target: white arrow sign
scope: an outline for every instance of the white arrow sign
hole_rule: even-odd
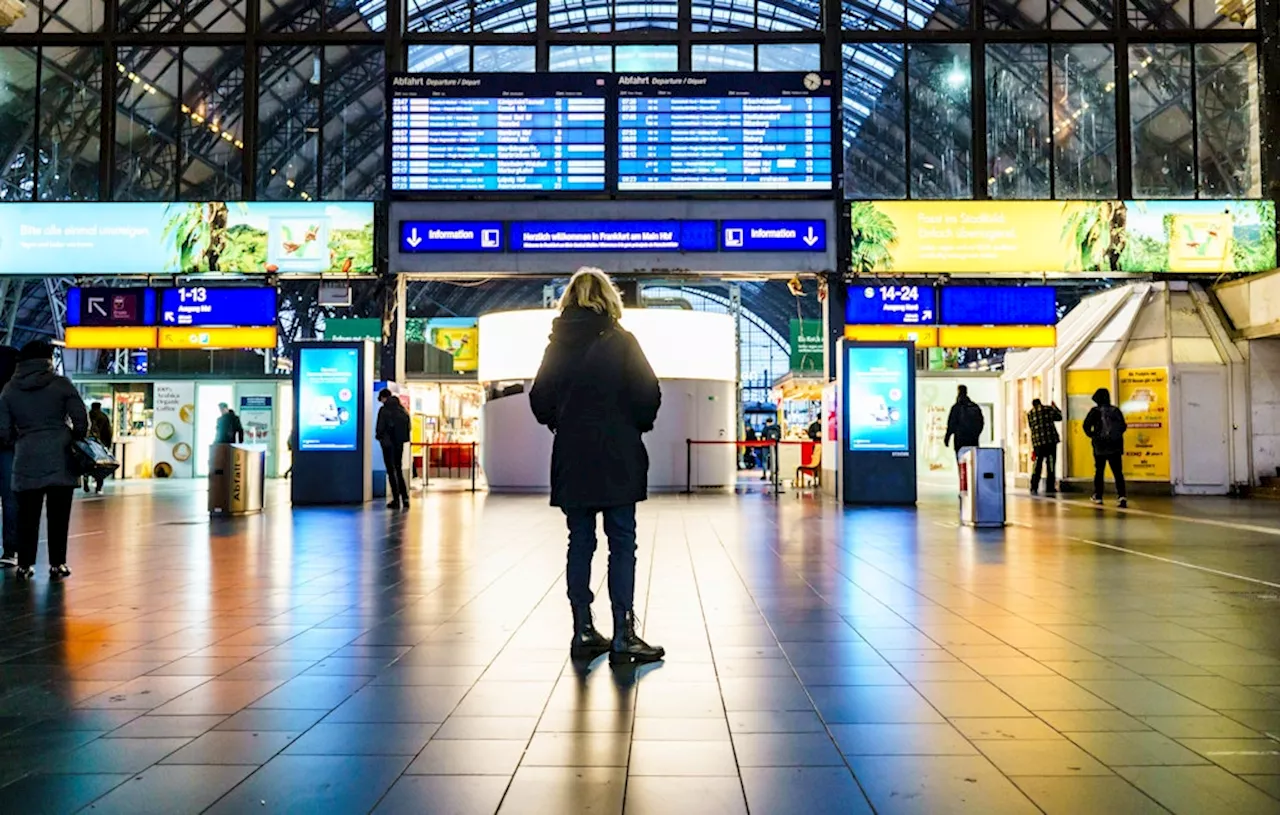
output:
[[[816,234],[812,225],[810,225],[806,234],[802,239],[808,246],[813,247],[818,241],[820,237]]]
[[[105,297],[90,297],[87,304],[88,314],[96,314],[104,318],[108,316],[105,306]]]
[[[416,226],[410,232],[410,236],[406,239],[406,243],[413,248],[417,248],[423,240],[419,235]]]

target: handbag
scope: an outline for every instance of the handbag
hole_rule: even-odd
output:
[[[105,478],[118,469],[119,465],[112,453],[106,449],[104,445],[96,439],[88,438],[73,441],[71,445],[71,461],[73,473],[78,477],[91,476],[97,478]]]

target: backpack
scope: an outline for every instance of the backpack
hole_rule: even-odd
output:
[[[970,401],[961,403],[961,409],[958,419],[956,433],[958,437],[966,439],[979,438],[985,426],[985,419],[982,409],[975,403]]]
[[[1099,406],[1099,418],[1096,438],[1101,441],[1110,445],[1118,445],[1122,443],[1126,427],[1125,419],[1122,412],[1114,405]]]

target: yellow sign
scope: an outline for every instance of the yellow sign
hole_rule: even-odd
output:
[[[943,326],[938,329],[938,344],[945,348],[1035,348],[1056,346],[1056,326]]]
[[[847,339],[866,342],[914,342],[917,348],[929,348],[938,346],[938,329],[932,327],[883,325],[847,325],[843,333]]]
[[[1111,388],[1111,373],[1107,370],[1075,370],[1067,372],[1066,379],[1067,408],[1066,413],[1066,438],[1069,458],[1067,471],[1072,478],[1092,479],[1094,475],[1094,461],[1091,440],[1083,433],[1083,422],[1094,405],[1092,397],[1098,388]]]
[[[453,358],[453,372],[466,372],[476,370],[478,365],[478,327],[473,325],[465,327],[434,327],[430,329],[430,341],[432,345],[449,353]]]
[[[184,327],[186,328],[159,328],[159,349],[275,349],[277,344],[277,329],[272,327],[203,328]]]
[[[65,329],[65,347],[73,349],[105,350],[112,349],[148,349],[156,347],[157,331],[154,327],[103,327],[69,326]]]
[[[1166,481],[1170,479],[1168,407],[1169,393],[1166,368],[1141,368],[1118,370],[1118,387],[1117,402],[1126,419],[1125,450],[1123,469],[1125,476],[1136,480]]]

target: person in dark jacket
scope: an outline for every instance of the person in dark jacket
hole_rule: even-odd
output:
[[[8,438],[0,438],[0,511],[2,511],[2,528],[3,552],[0,556],[0,567],[16,567],[18,563],[18,503],[12,484],[14,456],[14,446]],[[9,345],[0,345],[0,389],[10,381],[15,371],[18,360],[18,350]]]
[[[978,447],[985,424],[985,418],[981,408],[968,397],[967,385],[959,385],[957,389],[957,399],[950,411],[944,441],[944,446],[950,445],[954,437],[957,460],[965,447]]]
[[[769,446],[759,448],[762,458],[762,473],[761,480],[768,480],[778,463],[775,458],[776,444],[781,441],[782,434],[780,426],[774,423],[773,418],[766,418],[761,434],[761,440],[773,443]]]
[[[91,404],[88,416],[89,420],[89,437],[97,440],[108,452],[112,452],[113,438],[113,429],[110,417],[103,411],[101,402],[95,402]],[[104,480],[103,476],[94,476],[96,493],[100,494],[103,490]],[[84,489],[88,491],[89,476],[85,476],[84,483]]]
[[[1038,493],[1042,469],[1047,468],[1046,485],[1046,495],[1056,495],[1056,456],[1060,437],[1055,423],[1062,421],[1063,416],[1056,404],[1044,405],[1040,399],[1034,399],[1032,408],[1027,414],[1027,419],[1035,461],[1030,483],[1030,491],[1033,496]]]
[[[1091,439],[1095,463],[1094,492],[1091,500],[1098,505],[1102,503],[1106,467],[1110,467],[1114,479],[1120,508],[1127,507],[1127,493],[1125,479],[1122,471],[1124,454],[1124,435],[1127,430],[1127,423],[1121,410],[1112,404],[1108,388],[1099,388],[1092,397],[1095,405],[1086,416],[1082,430]]]
[[[235,444],[244,442],[244,430],[239,416],[225,403],[219,403],[220,416],[217,421],[215,444]]]
[[[48,507],[47,530],[50,574],[53,579],[69,577],[71,573],[66,564],[70,513],[77,478],[71,467],[70,450],[73,440],[85,438],[88,428],[88,418],[84,403],[74,385],[66,378],[55,373],[52,365],[53,347],[48,342],[34,341],[21,348],[16,373],[0,394],[0,438],[14,441],[13,488],[17,495],[19,508],[19,557],[17,576],[22,582],[33,577],[39,537],[41,516],[46,500]]]
[[[388,388],[383,388],[377,396],[381,405],[376,419],[375,438],[380,443],[391,489],[391,499],[386,506],[390,509],[402,507],[408,510],[410,503],[404,472],[404,448],[411,438],[411,419],[401,401]]]
[[[646,499],[649,458],[641,436],[652,429],[662,400],[658,381],[637,340],[619,325],[623,305],[616,289],[602,270],[582,268],[573,276],[561,301],[561,315],[555,320],[549,342],[529,398],[537,420],[555,433],[551,466],[551,504],[565,512],[569,535],[566,579],[574,623],[571,657],[587,661],[609,651],[612,664],[632,664],[661,660],[665,651],[644,642],[637,634],[633,608],[636,559],[636,504]],[[609,547],[608,580],[614,627],[611,643],[594,628],[591,612],[591,563],[596,544],[596,516],[602,516]]]

